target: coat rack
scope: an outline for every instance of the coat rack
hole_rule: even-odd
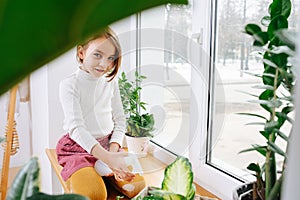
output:
[[[18,88],[18,86],[14,86],[10,91],[10,95],[8,108],[7,117],[6,136],[6,140],[4,143],[4,147],[5,147],[2,166],[1,185],[1,200],[5,200],[7,191],[8,181],[8,177],[10,161],[10,156],[15,154],[17,149],[19,145],[15,127],[16,123],[14,119],[15,110],[16,102],[16,95]]]

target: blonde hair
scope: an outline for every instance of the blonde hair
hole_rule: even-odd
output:
[[[86,48],[89,44],[92,41],[99,38],[104,37],[110,41],[114,46],[116,51],[114,56],[115,58],[114,63],[112,69],[106,76],[108,78],[110,78],[109,82],[110,81],[112,81],[114,79],[118,72],[121,62],[121,54],[122,56],[121,47],[118,38],[114,32],[108,27],[106,27],[99,33],[89,38],[84,42],[80,44],[77,45],[77,52],[76,57],[79,63],[82,63],[83,61],[78,55],[78,50],[79,46],[83,46],[81,47]]]

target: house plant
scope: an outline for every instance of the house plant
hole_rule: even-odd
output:
[[[295,43],[288,33],[288,18],[290,14],[292,6],[290,0],[273,0],[269,7],[269,16],[265,16],[262,20],[262,24],[266,27],[265,31],[261,29],[259,25],[255,24],[247,24],[245,28],[245,32],[253,37],[254,41],[253,46],[262,47],[264,70],[262,74],[253,74],[261,78],[262,84],[256,87],[263,90],[258,97],[250,102],[259,104],[265,110],[261,113],[239,113],[252,116],[260,119],[264,122],[255,122],[250,124],[262,125],[264,129],[258,132],[266,139],[266,144],[253,144],[251,148],[244,150],[240,152],[256,151],[265,158],[264,163],[260,164],[256,163],[252,163],[246,168],[253,172],[256,177],[256,182],[248,184],[248,186],[241,186],[249,189],[249,184],[253,191],[244,196],[246,197],[240,199],[273,200],[280,199],[280,193],[282,181],[284,177],[284,173],[287,156],[287,149],[283,149],[276,144],[276,139],[280,137],[288,144],[289,137],[288,133],[284,133],[283,126],[288,123],[292,126],[293,122],[292,113],[294,109],[293,100],[293,90],[295,82],[295,77],[293,71],[293,64],[289,58],[294,55]],[[284,161],[279,174],[276,167],[276,154],[284,157]],[[234,199],[239,198],[240,194],[240,187],[234,194]]]
[[[142,113],[141,110],[142,108],[146,112],[146,103],[140,100],[140,94],[141,88],[140,84],[146,77],[138,74],[137,70],[135,73],[135,81],[130,81],[126,75],[123,71],[119,79],[119,85],[121,98],[123,105],[124,112],[126,116],[127,127],[126,138],[129,153],[132,152],[142,156],[146,155],[147,151],[147,146],[149,142],[150,137],[153,137],[152,132],[154,129],[154,119],[153,114],[146,113]]]
[[[156,187],[151,187],[146,188],[137,195],[133,200],[140,200],[151,199],[155,200],[172,199],[192,200],[194,198],[196,190],[195,186],[193,183],[193,174],[191,164],[187,158],[179,156],[170,164],[166,168],[164,172],[164,177],[160,188]]]
[[[178,156],[174,161],[165,168],[163,180],[160,188],[151,186],[147,187],[138,194],[133,200],[168,200],[170,199],[189,200],[197,199],[202,200],[217,200],[216,198],[210,197],[201,196],[196,194],[196,187],[193,181],[193,173],[191,164],[188,158],[182,156]]]
[[[38,160],[36,157],[32,157],[20,170],[14,180],[7,194],[6,199],[7,200],[38,200],[42,199],[46,200],[50,199],[59,200],[65,200],[69,199],[80,200],[87,200],[89,199],[85,197],[80,195],[74,194],[52,195],[45,194],[40,192],[39,183],[39,165]]]

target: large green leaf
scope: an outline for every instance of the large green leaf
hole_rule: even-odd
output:
[[[271,21],[268,27],[268,31],[267,31],[269,35],[269,37],[270,39],[274,37],[275,31],[282,29],[288,28],[288,23],[287,18],[282,15],[279,15],[277,16],[273,19]]]
[[[185,197],[189,196],[190,192],[193,188],[192,183],[193,185],[193,174],[191,164],[187,158],[183,157],[177,157],[177,158],[174,162],[167,166],[164,173],[164,179],[162,183],[162,190],[166,190],[166,191],[182,195]]]
[[[2,0],[0,3],[0,35],[1,57],[0,90],[0,94],[6,91],[27,75],[68,50],[84,39],[99,31],[104,27],[116,21],[140,11],[156,6],[168,3],[187,3],[187,0],[92,0],[32,0],[28,1],[20,0]]]
[[[289,0],[273,0],[272,5],[271,3],[270,10],[271,18],[273,18],[279,15],[283,15],[284,17],[288,18],[291,12],[291,1]]]
[[[25,200],[29,197],[39,192],[39,166],[38,161],[36,157],[34,157],[30,159],[30,160],[18,173],[11,186],[7,194],[6,200]]]

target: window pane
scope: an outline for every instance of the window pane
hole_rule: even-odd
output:
[[[148,112],[153,113],[155,117],[155,137],[151,140],[175,153],[183,155],[188,153],[189,131],[189,116],[191,68],[191,66],[187,58],[188,50],[188,40],[191,36],[191,21],[192,5],[182,6],[168,4],[168,5],[147,11],[141,14],[141,60],[140,67],[141,73],[148,78],[143,83],[142,96],[142,100],[148,103],[147,107]]]
[[[260,113],[267,114],[256,104],[248,102],[256,98],[248,94],[259,95],[263,90],[254,89],[253,87],[261,84],[261,79],[249,74],[260,74],[263,70],[263,65],[258,51],[262,49],[256,49],[251,45],[253,42],[251,38],[243,32],[245,24],[250,23],[254,23],[258,24],[263,16],[268,15],[268,7],[271,1],[265,0],[258,0],[254,1],[244,0],[239,1],[229,0],[217,0],[217,14],[215,52],[214,58],[216,70],[213,97],[214,101],[213,112],[212,139],[210,148],[211,152],[209,159],[210,163],[225,170],[235,174],[241,176],[241,170],[245,170],[248,164],[252,162],[262,162],[264,158],[256,152],[251,152],[239,154],[240,151],[251,147],[251,144],[265,144],[266,140],[258,133],[263,127],[256,125],[245,125],[248,123],[260,121],[256,118],[237,114],[238,113]],[[294,7],[290,21],[290,27],[296,24],[296,12]],[[284,149],[286,144],[278,138],[276,143]],[[290,126],[287,125],[284,132],[289,133]],[[282,157],[278,157],[278,165],[282,164]]]

